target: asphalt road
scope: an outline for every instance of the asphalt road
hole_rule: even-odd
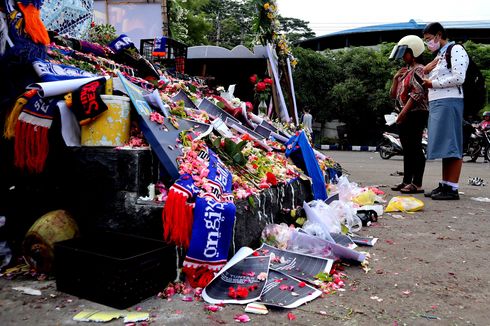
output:
[[[362,229],[360,235],[380,238],[375,247],[367,249],[370,254],[370,270],[367,274],[358,266],[346,266],[346,290],[325,296],[291,311],[297,318],[292,321],[288,320],[287,310],[273,310],[266,316],[249,315],[252,319],[249,324],[258,325],[435,325],[489,325],[490,264],[487,259],[490,246],[490,203],[472,200],[477,197],[490,198],[490,186],[480,187],[468,185],[468,177],[480,177],[490,183],[490,163],[464,163],[460,185],[461,201],[433,201],[420,194],[414,196],[423,200],[425,204],[424,210],[413,214],[385,214],[375,225]],[[0,278],[0,325],[24,325],[41,326],[90,324],[72,321],[72,317],[83,309],[110,309],[103,306],[56,291],[54,281],[5,280]],[[232,317],[243,312],[243,306],[227,305],[222,311],[210,314],[203,309],[204,303],[199,301],[185,302],[176,295],[171,301],[151,298],[134,307],[151,312],[151,325],[197,325],[236,324]],[[402,170],[402,160],[400,156],[387,160],[381,160],[378,153],[364,152],[326,152],[342,165],[350,174],[349,180],[364,186],[375,185],[386,191],[386,201],[396,194],[388,186],[398,183],[402,177],[389,175]],[[428,189],[435,187],[440,179],[441,161],[427,162],[424,185]],[[40,297],[27,296],[11,289],[16,286],[26,286],[40,289],[43,293]],[[120,319],[107,324],[112,325],[122,325],[124,321]]]

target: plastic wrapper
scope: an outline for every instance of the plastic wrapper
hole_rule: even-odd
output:
[[[381,205],[365,205],[360,207],[356,210],[372,210],[376,212],[378,216],[382,216],[383,214],[383,206]]]
[[[357,212],[357,208],[354,208],[352,202],[345,202],[338,200],[340,201],[335,201],[330,204],[330,206],[336,213],[341,223],[345,225],[348,228],[350,232],[357,232],[361,230],[362,226],[362,222],[356,214]]]
[[[316,200],[309,203],[304,202],[303,207],[309,222],[314,223],[320,225],[323,229],[325,233],[337,233],[341,232],[341,221],[337,212],[324,202],[320,200]],[[333,239],[328,239],[328,235],[326,239],[333,242]]]
[[[361,262],[365,261],[365,255],[349,248],[297,230],[284,224],[269,224],[264,229],[262,233],[262,240],[268,244],[278,248],[317,256],[325,258],[336,259],[340,259]]]
[[[266,225],[262,232],[261,237],[262,241],[270,245],[283,250],[288,248],[288,242],[290,238],[291,234],[291,230],[294,230],[294,228],[291,228],[282,222],[281,224],[270,224]]]
[[[352,198],[352,201],[358,205],[360,206],[369,205],[373,205],[375,202],[376,198],[376,194],[371,190],[367,190],[362,192],[356,196]]]
[[[405,212],[415,212],[424,209],[424,202],[414,197],[410,196],[394,196],[389,202],[386,208],[385,212],[398,212],[396,211]]]

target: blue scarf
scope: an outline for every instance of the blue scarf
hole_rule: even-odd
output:
[[[234,225],[236,208],[232,200],[232,174],[212,150],[207,148],[198,154],[199,159],[207,162],[208,174],[206,187],[209,191],[199,188],[195,185],[191,175],[187,174],[183,175],[171,186],[163,212],[164,239],[188,249],[183,265],[183,270],[192,286],[197,287],[204,287],[213,277],[215,272],[221,269],[226,263]]]
[[[316,158],[315,154],[306,136],[304,131],[302,131],[291,137],[286,144],[286,151],[285,153],[286,157],[291,157],[294,164],[304,171],[312,180],[312,184],[314,199],[326,200],[328,198],[325,185],[325,178]]]
[[[47,82],[65,80],[92,77],[97,77],[93,74],[73,66],[71,66],[60,64],[55,64],[42,60],[37,60],[33,62],[33,67],[36,72],[43,82]]]

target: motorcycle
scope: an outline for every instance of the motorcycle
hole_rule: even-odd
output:
[[[383,134],[383,139],[378,146],[379,150],[380,157],[383,159],[388,159],[396,155],[403,155],[403,148],[399,138],[399,135],[395,133],[385,132]],[[424,129],[422,140],[422,149],[425,157],[426,156],[427,142],[427,133]]]
[[[476,161],[482,155],[486,161],[490,161],[490,129],[483,130],[476,124],[465,123],[464,130],[463,155],[471,157],[471,161]]]

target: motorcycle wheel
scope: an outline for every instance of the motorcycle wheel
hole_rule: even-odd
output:
[[[484,151],[484,157],[486,160],[486,161],[490,162],[490,145],[486,146],[486,147]]]
[[[467,149],[465,154],[471,158],[471,160],[476,161],[480,155],[482,150],[481,146],[477,140],[471,140],[469,144],[467,145]]]
[[[470,154],[471,159],[476,161],[480,156],[482,150],[481,146],[477,146],[473,149],[475,150],[471,153]]]
[[[391,158],[393,156],[392,151],[393,153],[392,146],[386,142],[382,142],[379,146],[379,153],[381,158],[386,160],[387,159]]]

